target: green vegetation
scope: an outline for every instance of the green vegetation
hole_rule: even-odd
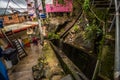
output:
[[[83,9],[86,11],[89,10],[89,0],[85,0],[83,5]]]
[[[93,52],[92,54],[96,55],[96,56],[98,60],[97,64],[96,65],[96,69],[98,69],[94,71],[94,74],[93,79],[95,80],[99,75],[99,77],[103,77],[103,76],[108,79],[112,79],[113,75],[113,69],[112,69],[114,64],[112,63],[114,63],[113,56],[114,56],[112,50],[115,49],[110,47],[112,46],[108,44],[104,44],[110,39],[110,40],[114,40],[112,36],[110,36],[112,35],[106,32],[107,26],[108,10],[106,8],[102,10],[102,11],[98,9],[93,5],[90,4],[90,0],[73,0],[73,15],[76,16],[79,14],[77,13],[83,12],[80,19],[79,18],[79,22],[75,24],[71,30],[71,32],[73,32],[75,33],[73,38],[77,38],[73,40],[75,40],[82,43],[83,41],[83,47],[86,42],[88,46],[92,47],[91,50]],[[51,33],[48,34],[48,39],[60,39],[60,36],[57,34],[51,32]],[[64,4],[64,0],[59,0],[57,1],[61,4]],[[65,29],[61,29],[61,34],[64,30]],[[111,66],[108,66],[109,65]]]
[[[76,33],[77,31],[78,33],[79,29],[78,25],[74,25],[73,29]]]
[[[86,42],[94,42],[94,41],[97,37],[98,36],[103,33],[102,32],[102,30],[98,27],[100,26],[98,26],[94,23],[92,24],[88,24],[85,29],[85,33],[84,33],[83,37]]]
[[[112,80],[113,80],[113,76],[114,66],[114,50],[110,50],[111,48],[115,48],[114,47],[110,47],[110,45],[105,45],[103,48],[101,58],[101,63],[100,74],[111,79]],[[109,75],[108,73],[109,71]]]
[[[64,4],[65,3],[64,0],[58,0],[59,5],[60,4]]]
[[[51,32],[49,33],[48,34],[48,39],[60,39],[60,36],[59,35],[52,32]]]

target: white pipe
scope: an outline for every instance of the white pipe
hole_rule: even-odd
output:
[[[114,80],[120,80],[120,34],[119,21],[119,13],[118,6],[118,2],[119,1],[115,0],[115,4],[116,16],[116,28],[115,32],[116,30],[115,37],[115,67],[114,76]]]

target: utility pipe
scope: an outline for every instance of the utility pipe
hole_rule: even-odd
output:
[[[40,40],[42,46],[44,43],[43,32],[42,34],[43,30],[42,32],[42,26],[41,19],[39,15],[39,9],[38,4],[38,0],[35,0],[35,7],[36,17],[38,21],[38,25],[40,30],[40,36],[41,40],[40,38],[41,42]]]
[[[116,29],[115,33],[116,31],[115,36],[115,65],[114,76],[114,80],[120,80],[120,34],[119,21],[119,15],[118,4],[118,0],[115,0],[115,4],[116,16]]]

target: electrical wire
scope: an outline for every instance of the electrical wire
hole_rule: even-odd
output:
[[[10,0],[8,0],[7,5],[6,7],[3,15],[5,15],[7,9],[9,4]]]

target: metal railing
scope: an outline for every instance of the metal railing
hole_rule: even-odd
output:
[[[116,18],[116,25],[115,38],[115,64],[114,68],[115,66],[114,71],[114,80],[120,80],[120,27],[119,23],[120,25],[119,21],[120,23],[119,19],[120,21],[119,16],[119,7],[120,1],[116,0],[113,1],[115,1],[115,5],[116,15],[115,14]]]
[[[116,19],[116,15],[114,15],[112,22],[108,31],[109,33],[111,31]],[[117,10],[118,12],[120,8],[120,4],[119,3]]]

